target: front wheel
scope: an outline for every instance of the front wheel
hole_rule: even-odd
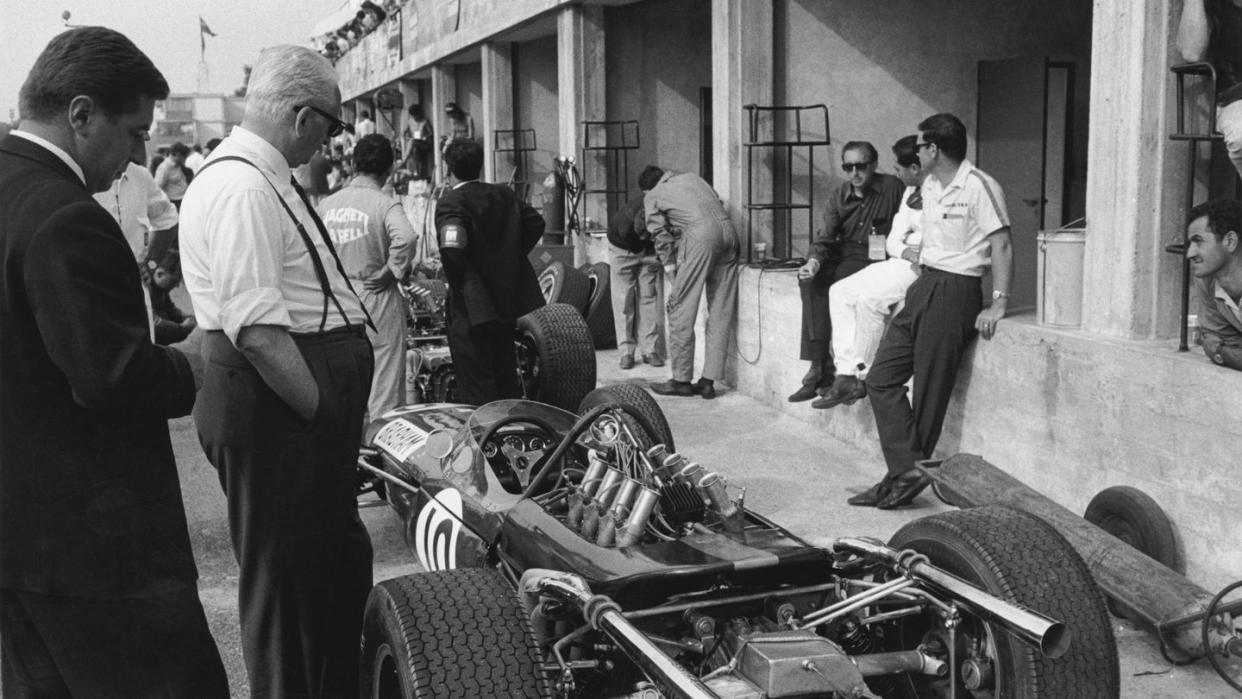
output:
[[[417,699],[471,697],[552,697],[551,685],[541,670],[542,652],[515,593],[498,571],[488,568],[466,568],[411,575],[382,582],[373,588],[365,609],[360,664],[360,697],[375,699]]]
[[[1042,613],[1064,622],[1071,632],[1071,646],[1064,656],[1049,659],[999,628],[965,613],[955,632],[958,696],[1027,699],[1079,698],[1084,699],[1119,697],[1119,672],[1117,650],[1104,598],[1080,556],[1056,530],[1039,518],[1016,509],[990,506],[933,515],[907,524],[894,535],[889,545],[899,549],[912,549],[927,556],[932,564],[1002,599]],[[947,649],[947,634],[940,624],[925,617],[914,617],[898,629],[903,644],[930,639]],[[903,697],[949,696],[948,681],[910,677]]]

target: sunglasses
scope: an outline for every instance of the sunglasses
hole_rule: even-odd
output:
[[[925,142],[916,142],[916,152],[926,147],[934,145],[936,143],[929,141]]]
[[[843,163],[842,167],[845,172],[863,171],[873,163],[869,162],[866,162],[864,163]]]
[[[329,129],[327,133],[329,138],[335,137],[339,135],[344,131],[354,134],[355,130],[354,126],[343,121],[331,114],[325,111],[311,105],[294,105],[293,110],[297,112],[304,108],[309,109],[323,117],[329,122]]]

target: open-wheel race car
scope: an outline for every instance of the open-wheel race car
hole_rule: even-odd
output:
[[[887,544],[868,538],[837,538],[827,547],[815,546],[746,507],[721,475],[678,454],[667,421],[650,395],[638,385],[615,385],[589,392],[575,413],[529,400],[505,400],[477,407],[441,403],[394,410],[360,457],[360,470],[376,480],[402,522],[407,543],[426,572],[385,581],[374,587],[367,605],[361,651],[362,695],[372,697],[968,697],[1117,697],[1119,662],[1104,599],[1082,560],[1050,525],[1018,510],[990,506],[938,514],[905,524]]]

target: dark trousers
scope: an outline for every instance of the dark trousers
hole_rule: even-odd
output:
[[[229,692],[225,671],[207,623],[194,581],[158,581],[125,597],[100,599],[54,596],[10,589],[0,589],[0,679],[5,697],[181,697],[228,698]]]
[[[800,358],[811,362],[810,370],[803,379],[803,385],[825,386],[831,383],[834,371],[831,348],[832,324],[828,301],[830,285],[859,271],[871,263],[867,255],[867,245],[847,245],[842,259],[826,259],[815,276],[810,279],[799,281],[802,304],[802,317]]]
[[[457,399],[465,404],[478,405],[505,398],[521,397],[521,388],[518,380],[515,347],[516,325],[512,322],[496,321],[472,325],[464,313],[454,312],[450,306],[447,332],[457,385]]]
[[[915,461],[929,459],[938,441],[961,361],[968,345],[976,334],[974,323],[982,308],[981,279],[926,268],[908,290],[904,307],[891,322],[881,341],[874,363],[866,378],[867,390],[875,416],[879,437],[890,477],[914,468]],[[905,384],[913,376],[913,400],[908,400]]]
[[[369,536],[357,513],[354,477],[373,365],[372,348],[361,331],[345,330],[294,338],[319,387],[320,406],[308,425],[273,392],[240,352],[219,332],[208,332],[203,342],[204,381],[194,412],[200,439],[227,496],[231,538],[240,569],[239,587],[242,646],[253,697],[340,697],[357,695],[358,651],[364,605],[372,583],[372,551]]]

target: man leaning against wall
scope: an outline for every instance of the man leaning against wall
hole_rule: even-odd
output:
[[[1187,245],[1186,254],[1196,281],[1200,303],[1199,320],[1205,354],[1216,364],[1242,371],[1242,313],[1239,309],[1242,295],[1242,203],[1231,199],[1215,199],[1196,205],[1188,214]]]
[[[937,443],[965,349],[977,333],[990,340],[1007,309],[1013,264],[1009,222],[1003,192],[994,179],[966,160],[967,138],[965,126],[956,116],[941,113],[929,117],[919,124],[921,140],[916,146],[922,168],[928,172],[923,184],[923,243],[920,252],[921,275],[907,290],[904,307],[894,318],[883,337],[866,383],[888,472],[885,477],[869,489],[847,500],[852,505],[889,509],[909,505],[928,482],[915,467],[916,462],[930,457]],[[993,275],[992,305],[982,308],[982,276],[990,267]],[[906,382],[913,378],[913,399],[909,398]]]

